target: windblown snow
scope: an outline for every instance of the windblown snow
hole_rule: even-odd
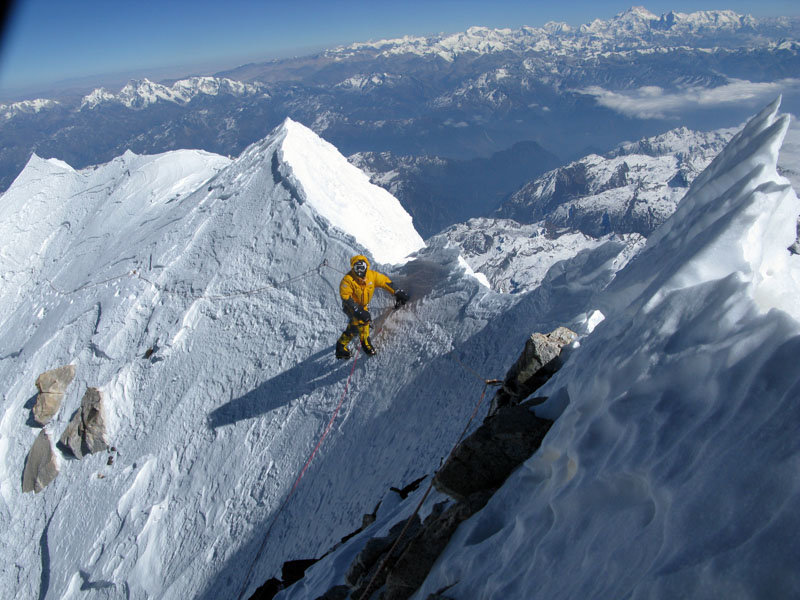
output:
[[[63,162],[35,157],[0,200],[0,379],[3,383],[0,422],[0,596],[22,598],[246,598],[286,560],[322,556],[382,501],[376,522],[312,567],[282,598],[315,598],[342,581],[349,562],[368,540],[413,511],[416,495],[401,503],[389,489],[434,472],[461,432],[487,378],[503,377],[530,333],[568,325],[585,335],[547,388],[542,414],[558,418],[541,448],[454,537],[416,597],[421,599],[449,585],[448,598],[699,597],[794,597],[800,590],[796,573],[800,447],[794,434],[800,416],[798,258],[785,250],[794,240],[799,200],[775,166],[787,123],[774,104],[752,120],[695,182],[676,213],[651,236],[641,254],[616,273],[625,244],[610,240],[557,264],[529,292],[512,295],[492,292],[471,276],[458,252],[442,241],[425,247],[398,202],[308,129],[289,120],[235,159],[183,150],[156,156],[125,155],[105,165],[76,172]],[[74,460],[56,450],[61,472],[40,494],[22,494],[20,482],[26,456],[39,431],[28,421],[38,373],[66,364],[76,365],[76,376],[55,419],[44,428],[57,441],[88,386],[101,388],[106,404],[110,451]],[[413,298],[407,308],[390,313],[391,299],[377,291],[374,303],[376,356],[344,364],[333,359],[333,345],[345,323],[337,293],[338,283],[354,253],[365,253]],[[294,483],[339,402],[342,412],[295,490]],[[446,498],[434,492],[422,511]]]

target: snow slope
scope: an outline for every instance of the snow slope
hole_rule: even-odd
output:
[[[695,183],[675,214],[649,238],[646,248],[614,281],[596,303],[607,318],[584,340],[561,371],[540,392],[551,397],[536,413],[558,418],[539,451],[508,480],[483,511],[461,527],[415,599],[452,584],[446,595],[452,598],[710,598],[790,598],[800,593],[797,571],[800,487],[800,448],[795,431],[800,420],[800,374],[796,368],[800,344],[800,263],[785,250],[794,239],[800,204],[793,190],[776,171],[778,152],[788,125],[788,116],[776,116],[777,102],[755,117]]]
[[[450,597],[581,597],[626,590],[674,597],[684,590],[747,591],[768,580],[780,596],[796,595],[800,585],[782,569],[799,548],[790,533],[796,529],[798,447],[794,437],[798,322],[780,309],[798,291],[779,248],[788,232],[785,216],[800,211],[795,196],[773,169],[785,120],[768,111],[743,132],[696,183],[689,201],[609,289],[621,245],[605,244],[555,266],[531,293],[493,294],[468,274],[456,250],[440,245],[422,248],[406,220],[378,224],[380,239],[357,238],[370,223],[357,220],[336,227],[322,212],[335,209],[345,189],[363,216],[385,197],[354,171],[337,168],[343,159],[334,148],[288,121],[233,161],[200,153],[124,158],[77,173],[61,162],[35,159],[0,200],[0,379],[3,383],[0,410],[0,596],[22,598],[235,598],[277,574],[284,560],[319,556],[360,525],[362,516],[383,500],[378,522],[311,569],[305,580],[283,597],[314,598],[341,580],[349,558],[367,538],[412,510],[387,490],[434,471],[462,430],[487,377],[502,377],[531,331],[548,331],[564,323],[586,332],[586,311],[598,307],[607,315],[551,384],[547,414],[560,416],[541,451],[511,478],[486,509],[464,524],[421,591],[420,599],[452,582]],[[59,437],[88,385],[100,387],[107,403],[110,441],[117,449],[113,466],[104,454],[61,462],[61,474],[40,494],[22,494],[20,480],[25,456],[38,432],[26,423],[37,374],[67,362],[77,365],[77,376],[49,431]],[[372,313],[380,315],[376,357],[343,364],[333,360],[333,344],[344,323],[335,289],[352,253],[402,257],[416,249],[404,264],[381,265],[414,299],[407,308],[382,318],[391,299],[377,292]],[[285,509],[276,514],[339,402],[342,411]],[[706,573],[728,575],[724,584]]]
[[[348,367],[333,361],[333,343],[345,323],[335,291],[353,253],[397,260],[423,245],[408,217],[385,191],[373,186],[330,145],[289,120],[234,161],[203,152],[181,151],[155,156],[126,155],[99,167],[75,171],[61,161],[34,158],[0,200],[0,316],[0,378],[3,382],[0,429],[0,517],[2,523],[0,597],[84,598],[84,592],[134,598],[179,598],[236,594],[248,566],[237,554],[254,559],[253,545],[326,421],[331,404],[340,396]],[[38,431],[26,423],[38,373],[71,362],[78,370],[60,412],[47,428],[57,441],[88,385],[99,387],[105,396],[110,443],[118,449],[112,466],[104,453],[78,461],[60,457],[61,473],[40,495],[23,495],[19,484],[25,457]],[[337,228],[329,222],[344,189],[363,217]],[[368,375],[352,385],[350,401],[374,410]],[[316,549],[331,532],[311,528],[297,543]],[[352,527],[347,511],[328,524],[336,532]],[[280,545],[263,567],[270,574],[284,556]],[[315,180],[302,161],[311,160],[326,180]],[[440,334],[433,348],[449,348],[450,335]],[[449,257],[456,279],[464,275],[456,256]],[[389,213],[383,220],[374,216],[376,206]],[[373,224],[381,239],[369,237]],[[372,487],[384,489],[384,478]]]

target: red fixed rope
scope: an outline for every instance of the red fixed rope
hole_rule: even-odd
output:
[[[293,486],[287,498],[288,499],[295,490],[307,470],[320,447],[330,431],[335,420],[346,396],[348,389],[358,358],[359,352],[356,352],[348,379],[347,379],[343,393],[327,425],[325,430],[319,440],[302,469]]]
[[[330,431],[341,408],[348,391],[349,385],[354,372],[358,357],[360,353],[357,351],[341,397],[323,433],[308,458],[295,481],[290,491],[275,514],[271,523],[266,532],[256,557],[250,567],[237,600],[241,600],[247,589],[254,568],[256,564],[260,559],[272,529],[281,513],[288,504],[289,500],[295,491],[325,439]]]

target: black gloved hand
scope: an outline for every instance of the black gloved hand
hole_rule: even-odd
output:
[[[410,299],[408,294],[404,291],[400,289],[397,289],[394,296],[396,301],[395,308],[398,308],[406,304]]]
[[[358,319],[362,321],[367,323],[371,322],[371,316],[369,312],[365,309],[359,306],[357,306],[354,311],[354,316]]]

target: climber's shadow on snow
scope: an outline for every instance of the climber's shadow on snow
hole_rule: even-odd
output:
[[[345,379],[350,371],[340,362],[334,362],[334,347],[330,346],[308,358],[295,366],[264,382],[251,391],[211,411],[208,417],[209,428],[214,429],[240,421],[254,418],[272,411],[312,392],[318,388],[334,384]]]

